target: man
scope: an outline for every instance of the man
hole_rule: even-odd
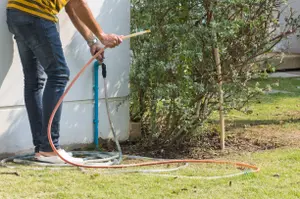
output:
[[[22,64],[24,76],[24,93],[26,109],[28,114],[33,141],[35,148],[35,157],[40,160],[56,163],[61,162],[60,158],[53,152],[47,137],[47,128],[49,119],[52,112],[59,99],[63,94],[68,81],[70,72],[64,56],[59,33],[57,29],[57,15],[64,7],[73,24],[88,43],[92,56],[101,49],[98,39],[104,45],[110,48],[118,46],[122,41],[122,37],[114,34],[106,34],[97,23],[90,10],[85,0],[8,0],[7,9],[7,23],[9,30],[13,34],[17,44]],[[59,140],[61,112],[62,105],[58,110],[54,118],[51,131],[54,145],[62,156],[70,161],[77,162],[82,162],[82,159],[74,158],[59,147]],[[104,52],[97,58],[100,62],[103,60]],[[47,83],[42,76],[44,72],[47,74]]]

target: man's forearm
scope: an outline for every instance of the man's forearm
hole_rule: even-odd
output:
[[[85,25],[78,17],[75,12],[72,8],[68,8],[67,11],[68,15],[70,18],[72,22],[75,27],[80,33],[84,38],[87,41],[91,40],[91,38],[92,40],[94,36],[93,34]]]
[[[68,14],[73,23],[76,28],[87,41],[93,38],[93,33],[101,42],[102,38],[102,34],[104,33],[100,26],[96,21],[91,12],[88,6],[84,0],[71,0],[66,7],[66,11]]]

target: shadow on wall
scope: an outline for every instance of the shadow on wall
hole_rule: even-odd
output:
[[[0,1],[0,22],[1,26],[0,31],[0,90],[4,83],[11,68],[14,56],[14,46],[13,35],[9,32],[6,21],[7,17],[6,16],[6,9],[7,1]],[[23,121],[27,119],[26,115],[25,110],[16,109],[6,110],[3,109],[0,113],[0,124],[1,122],[0,129],[1,136],[0,143],[0,149],[7,148],[9,143],[13,144],[17,140],[27,140],[25,139],[19,139],[24,133],[21,126],[20,125]],[[19,79],[16,81],[20,81]],[[1,100],[2,95],[0,99]]]
[[[129,50],[129,41],[123,41],[125,42],[118,47],[113,49],[107,49],[105,53],[105,62],[107,66],[108,73],[107,80],[109,98],[118,97],[124,97],[128,95],[129,91],[129,65],[130,61]],[[130,26],[128,25],[129,21],[124,20],[125,16],[124,8],[127,8],[126,13],[129,18],[130,8],[127,1],[121,0],[105,0],[102,5],[98,15],[97,14],[96,19],[106,33],[113,33],[121,35],[130,33]],[[71,43],[65,47],[65,54],[69,65],[72,71],[71,72],[73,78],[81,68],[91,57],[88,46],[81,35],[77,31],[72,37]],[[93,96],[83,96],[81,95],[87,92],[78,92],[77,89],[93,89],[93,86],[89,80],[89,78],[93,78],[92,73],[87,71],[93,71],[93,64],[84,72],[90,74],[90,76],[86,76],[87,74],[82,75],[82,76],[75,85],[78,88],[70,92],[70,95],[77,100],[91,100]],[[106,117],[106,111],[103,105],[103,101],[99,101],[100,120],[99,127],[99,135],[105,137],[109,134],[100,132],[110,131]],[[119,121],[129,119],[126,117],[122,118],[123,114],[122,114],[121,118],[118,112],[118,108],[121,105],[127,106],[122,102],[114,102],[110,101],[109,105],[113,123],[123,124],[126,125],[125,122]],[[101,68],[99,71],[99,98],[104,98],[103,80],[101,74]],[[128,133],[123,129],[117,129],[118,137],[122,133]],[[69,119],[67,117],[65,122],[69,123]],[[83,79],[84,76],[88,78]],[[123,13],[118,15],[117,13]]]
[[[129,67],[130,59],[129,48],[130,48],[128,39],[118,47],[113,49],[108,49],[106,52],[107,61],[108,69],[108,84],[108,97],[114,97],[127,96],[129,93],[129,87],[128,89],[129,81]],[[130,26],[126,23],[124,23],[124,15],[116,15],[116,13],[122,13],[124,8],[127,7],[126,13],[129,15],[130,13],[130,7],[128,6],[126,1],[118,0],[106,0],[98,17],[97,15],[97,20],[103,27],[105,32],[109,33],[113,33],[121,35],[123,34],[125,35],[130,33]],[[114,70],[124,71],[122,73],[114,73],[113,69]],[[110,82],[114,82],[116,83],[110,87]],[[115,26],[111,26],[112,23]],[[102,90],[102,96],[104,91]],[[128,23],[130,24],[130,20]],[[111,75],[116,74],[118,75]]]
[[[129,79],[129,64],[130,60],[129,53],[129,41],[124,41],[121,45],[113,49],[107,49],[105,52],[105,62],[107,66],[108,74],[107,78],[108,88],[108,97],[120,97],[127,96],[129,91],[128,83]],[[129,17],[130,8],[128,5],[128,1],[120,0],[105,0],[102,5],[98,15],[97,14],[96,19],[106,33],[113,33],[121,35],[124,34],[129,34],[130,30],[127,20],[124,20],[124,8],[129,7],[126,11]],[[72,42],[65,47],[65,54],[69,65],[72,69],[71,70],[72,76],[75,76],[77,73],[91,57],[88,46],[81,35],[76,31],[72,38]],[[88,78],[93,79],[93,74],[89,72],[90,76],[86,79],[81,79],[88,74],[84,74],[75,86],[79,88],[85,89],[89,84],[92,91],[93,86]],[[92,95],[86,96],[81,96],[84,92],[77,93],[73,89],[70,93],[70,95],[77,100],[82,99],[88,100],[92,99]],[[99,83],[99,97],[104,98],[104,92],[100,68],[99,75],[100,76]],[[92,65],[84,72],[93,71],[93,67]],[[77,69],[72,65],[76,65]],[[121,13],[123,14],[116,14]]]
[[[7,1],[4,0],[0,1],[0,23],[2,27],[0,29],[0,61],[1,59],[0,66],[0,89],[12,64],[13,56],[13,45],[12,34],[9,32],[6,21],[6,7]]]
[[[17,148],[16,152],[24,149],[28,150],[32,147],[31,136],[28,119],[26,112],[25,107],[14,107],[11,109],[3,110],[7,113],[0,113],[0,134],[0,153],[13,151]],[[63,112],[61,137],[61,141],[68,142],[85,142],[84,139],[93,133],[93,108],[91,104],[81,104],[80,100],[85,100],[76,98],[73,102],[67,102]],[[128,83],[129,61],[129,42],[115,49],[107,50],[106,55],[106,63],[108,66],[108,73],[109,97],[116,97],[127,87]],[[129,33],[130,29],[127,22],[124,18],[123,14],[117,15],[114,13],[124,13],[124,4],[127,8],[127,1],[121,0],[105,0],[97,18],[98,21],[107,33],[125,34]],[[6,14],[5,10],[7,1],[0,1],[0,21],[3,25],[0,29],[0,89],[12,64],[14,51],[12,36],[7,28],[6,21]],[[80,34],[77,33],[72,36],[72,41],[65,49],[65,54],[73,76],[77,75],[75,74],[87,61],[91,57],[87,46]],[[116,124],[118,134],[123,133],[122,129],[125,123],[123,117],[124,114],[118,114],[118,110],[120,102],[110,103],[113,122]],[[77,91],[80,89],[94,89],[87,76],[81,80],[79,87],[74,90],[75,94],[80,93],[84,95],[85,92]],[[100,114],[100,131],[108,129],[108,124],[105,114]],[[103,82],[100,75],[99,82],[103,97]],[[70,134],[78,138],[70,139]],[[99,106],[103,107],[103,101],[100,101]],[[106,113],[104,108],[101,108],[101,112]],[[105,129],[101,129],[101,126],[105,126]],[[88,70],[92,70],[91,66]],[[129,92],[126,90],[126,94]],[[90,84],[85,84],[87,82]]]

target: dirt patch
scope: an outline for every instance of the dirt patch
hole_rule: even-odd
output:
[[[266,150],[274,148],[283,147],[285,146],[296,147],[300,146],[300,130],[296,129],[286,128],[282,125],[259,125],[261,126],[257,126],[249,128],[244,129],[238,128],[240,129],[234,129],[231,134],[236,135],[236,138],[244,140],[248,140],[249,143],[255,146],[259,146],[260,151],[261,150]],[[250,149],[252,148],[251,146]]]
[[[287,128],[279,124],[273,124],[269,125],[262,125],[243,127],[230,128],[231,130],[227,132],[226,143],[226,151],[220,151],[220,141],[218,132],[213,130],[211,132],[202,134],[198,137],[184,141],[179,144],[167,147],[162,145],[160,141],[158,140],[149,145],[147,140],[135,142],[129,141],[121,144],[122,149],[124,154],[132,154],[142,156],[157,158],[181,159],[184,158],[207,159],[215,158],[234,153],[236,154],[246,152],[251,152],[274,149],[282,147],[300,147],[300,129],[298,130]],[[111,151],[115,150],[114,144],[112,141],[108,142],[102,142],[102,149]]]

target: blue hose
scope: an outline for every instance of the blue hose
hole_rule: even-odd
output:
[[[99,90],[99,65],[98,61],[95,61],[94,66],[94,143],[97,149],[98,147],[99,149],[99,143],[98,139],[99,135],[99,117],[98,108]]]

